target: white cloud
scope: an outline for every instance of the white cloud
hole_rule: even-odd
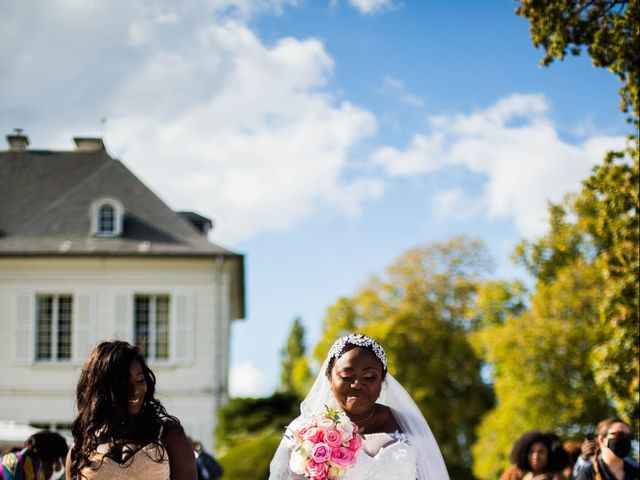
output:
[[[521,234],[529,236],[541,234],[546,226],[547,201],[559,201],[565,192],[578,190],[580,180],[588,176],[592,167],[602,159],[605,151],[624,146],[624,137],[594,136],[578,144],[570,144],[561,139],[547,113],[547,103],[542,95],[511,95],[500,100],[488,108],[469,114],[443,115],[430,117],[428,132],[414,135],[408,147],[402,149],[384,147],[374,153],[373,159],[392,175],[406,175],[427,174],[449,166],[463,166],[475,173],[486,177],[483,197],[477,200],[486,207],[482,210],[488,219],[512,218]],[[436,199],[435,209],[458,204],[461,196],[459,192]]]
[[[451,219],[464,220],[474,217],[481,213],[484,208],[484,203],[483,199],[474,198],[469,195],[460,187],[439,191],[434,194],[433,200],[433,207],[434,215],[436,219],[443,222]]]
[[[294,6],[298,4],[298,0],[199,0],[217,11],[230,11],[237,15],[239,14],[245,17],[258,14],[270,13],[281,14],[287,6]]]
[[[348,0],[349,4],[357,9],[364,14],[370,14],[379,13],[393,8],[394,4],[393,0]]]
[[[346,101],[337,102],[326,89],[335,64],[318,39],[282,38],[273,45],[265,46],[244,21],[249,14],[268,10],[276,13],[295,1],[201,0],[184,4],[157,0],[144,6],[122,2],[122,9],[99,3],[91,7],[81,4],[67,4],[65,9],[37,8],[32,19],[14,6],[12,29],[1,35],[0,44],[18,46],[23,38],[27,46],[17,49],[21,64],[0,74],[5,87],[0,94],[0,118],[11,118],[12,125],[0,120],[6,130],[27,125],[29,137],[47,148],[68,148],[72,136],[97,134],[101,118],[107,117],[105,140],[109,148],[176,209],[194,209],[217,220],[214,240],[230,244],[266,231],[286,229],[320,208],[330,207],[343,214],[357,214],[363,201],[380,195],[384,186],[374,178],[345,179],[350,149],[376,131],[376,119],[370,112]],[[43,90],[40,83],[49,71],[57,73]]]
[[[268,387],[266,380],[266,376],[255,367],[251,361],[247,360],[232,366],[230,370],[229,385],[229,393],[231,397],[256,397],[266,395]]]
[[[403,81],[391,76],[385,76],[383,80],[383,92],[397,98],[401,102],[414,107],[422,107],[424,103],[421,98],[411,93],[407,90]]]
[[[35,148],[69,148],[72,135],[100,135],[100,119],[107,118],[104,134],[108,148],[176,209],[192,209],[215,219],[214,241],[230,244],[262,233],[287,229],[325,207],[345,215],[356,215],[366,202],[383,194],[386,186],[373,169],[354,170],[349,152],[377,132],[376,118],[367,110],[349,102],[335,100],[328,87],[334,71],[334,61],[318,39],[283,38],[266,46],[249,27],[246,19],[260,12],[277,14],[296,0],[195,0],[191,2],[86,2],[55,0],[37,6],[34,0],[4,3],[0,17],[0,56],[12,67],[0,70],[0,127],[7,133],[14,127],[25,127]],[[427,131],[415,135],[406,148],[380,147],[372,158],[392,176],[424,174],[458,164],[487,178],[481,202],[488,218],[513,218],[523,234],[538,233],[543,226],[547,199],[557,200],[563,192],[574,190],[607,148],[621,144],[620,137],[594,136],[575,146],[560,139],[548,115],[546,101],[541,95],[512,95],[477,113],[431,116]],[[399,79],[386,77],[385,86],[411,103],[418,104]],[[391,2],[359,2],[363,12],[390,6]],[[439,202],[454,206],[461,201],[451,193],[441,195]]]
[[[109,136],[124,149],[123,156],[164,192],[181,208],[200,205],[216,218],[220,236],[227,241],[242,240],[263,231],[286,229],[321,206],[335,206],[347,212],[358,211],[360,202],[379,194],[381,188],[375,180],[352,183],[341,180],[351,146],[375,132],[376,120],[370,113],[347,102],[337,104],[321,89],[334,65],[318,40],[283,39],[271,48],[264,47],[242,23],[228,22],[208,29],[201,37],[202,44],[187,55],[169,55],[165,52],[148,59],[117,93],[112,103],[111,125],[122,125]],[[166,102],[156,103],[167,91],[175,92]],[[199,90],[198,103],[190,103],[193,92]]]

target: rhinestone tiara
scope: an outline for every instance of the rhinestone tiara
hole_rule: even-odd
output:
[[[339,338],[335,341],[328,353],[328,358],[329,362],[333,358],[338,358],[346,345],[349,344],[361,347],[366,347],[370,348],[381,362],[386,372],[387,368],[387,358],[383,348],[377,341],[363,334],[352,333]]]

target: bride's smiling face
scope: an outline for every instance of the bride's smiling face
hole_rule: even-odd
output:
[[[372,351],[359,347],[355,347],[344,354],[334,362],[329,378],[333,395],[339,405],[346,413],[355,418],[364,417],[371,412],[373,407],[381,392],[383,377],[382,364]]]

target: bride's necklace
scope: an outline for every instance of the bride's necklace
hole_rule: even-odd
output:
[[[355,425],[356,424],[359,424],[364,422],[372,418],[375,413],[376,409],[376,405],[374,403],[371,413],[367,416],[359,420],[354,420]]]

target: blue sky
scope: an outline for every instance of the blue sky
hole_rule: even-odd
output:
[[[618,108],[618,81],[609,72],[592,67],[588,57],[573,57],[544,69],[537,65],[542,54],[530,42],[527,21],[514,15],[515,1],[280,0],[96,1],[67,0],[0,2],[0,125],[6,134],[16,127],[24,128],[34,148],[70,149],[73,135],[102,135],[112,156],[119,158],[174,209],[191,209],[215,219],[211,240],[247,254],[247,318],[232,327],[232,394],[255,395],[271,393],[277,382],[281,349],[294,317],[300,316],[307,328],[310,347],[318,339],[325,310],[340,296],[349,296],[406,249],[462,233],[484,239],[495,260],[497,277],[524,277],[508,260],[517,240],[543,234],[547,200],[558,201],[564,192],[575,191],[606,150],[621,145],[629,128]]]

